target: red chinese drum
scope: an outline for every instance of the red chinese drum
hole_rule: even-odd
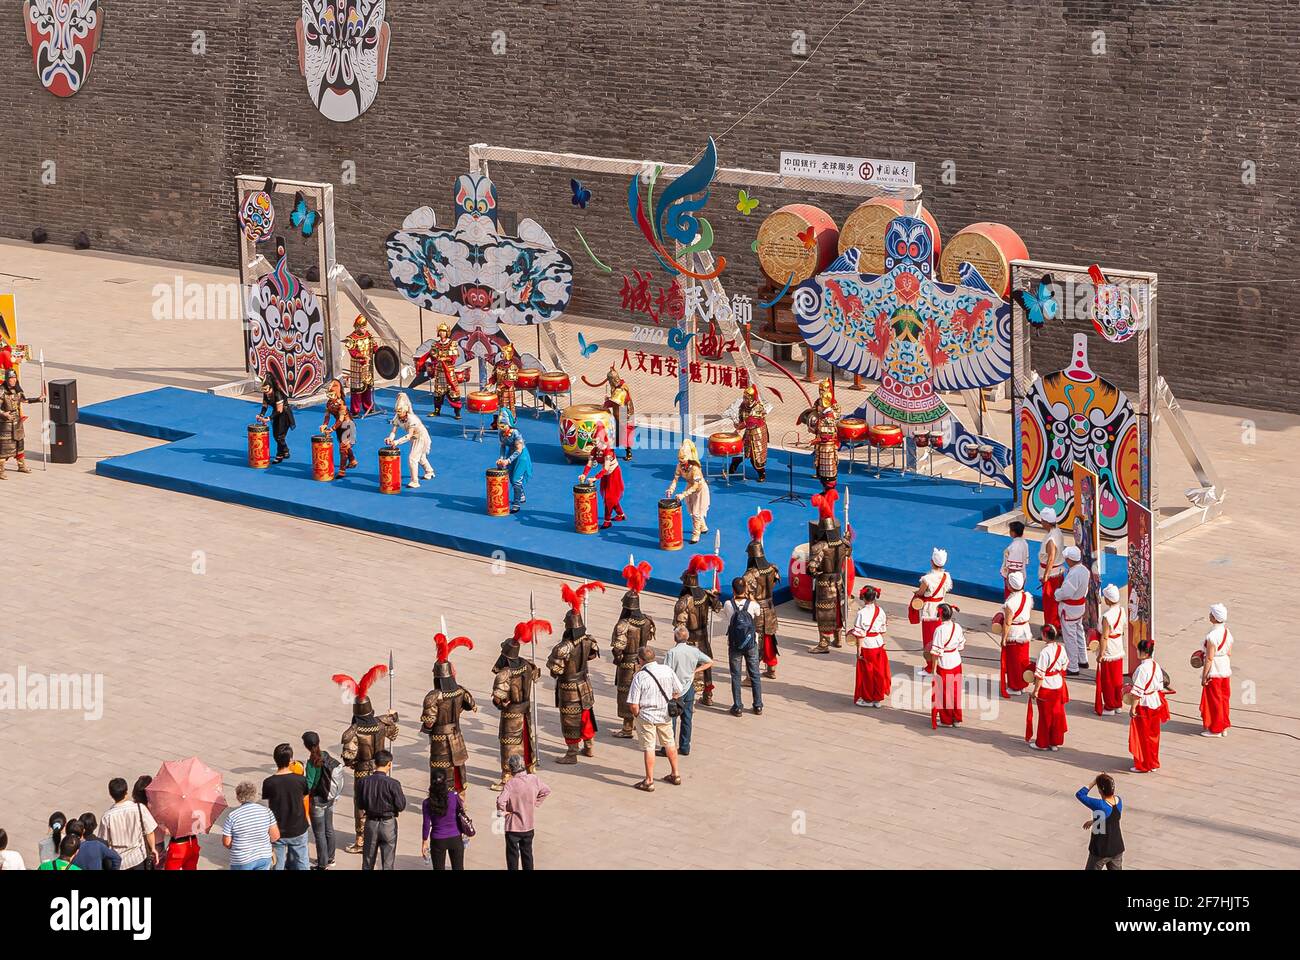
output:
[[[378,452],[379,464],[379,489],[382,494],[396,494],[400,492],[401,486],[401,466],[400,451],[395,447],[380,447]]]
[[[659,540],[661,549],[672,551],[683,549],[683,525],[681,503],[674,498],[664,498],[659,500],[658,509]]]
[[[467,402],[470,412],[483,414],[497,412],[498,408],[497,396],[494,392],[486,391],[471,391],[467,397]]]
[[[318,434],[311,437],[312,463],[312,471],[313,479],[317,481],[330,481],[334,479],[334,444],[331,434]]]
[[[809,552],[809,547],[807,543],[797,545],[792,552],[789,562],[788,569],[789,580],[792,597],[800,608],[810,610],[813,606],[813,580],[808,574],[806,568]]]
[[[509,481],[508,470],[501,468],[491,468],[486,471],[486,492],[487,514],[494,517],[500,517],[507,516],[510,511]]]
[[[891,447],[901,445],[903,438],[902,429],[895,425],[876,424],[869,427],[870,442],[878,447]]]
[[[711,435],[708,440],[708,450],[712,455],[720,457],[730,457],[741,456],[743,452],[743,439],[740,434],[729,432],[719,432]]]
[[[248,463],[251,468],[262,469],[268,468],[270,463],[269,430],[265,424],[253,424],[248,427],[247,438]]]
[[[979,222],[967,226],[951,237],[948,244],[938,258],[938,279],[945,283],[960,283],[960,263],[968,262],[978,270],[983,278],[1002,299],[1009,299],[1011,277],[1010,262],[1017,259],[1030,259],[1026,244],[1013,229],[1003,223]]]
[[[867,426],[864,420],[852,417],[840,419],[837,428],[838,440],[843,443],[860,443],[867,435]]]
[[[598,515],[597,490],[595,484],[578,483],[573,486],[574,518],[575,531],[580,534],[596,534],[599,528]]]
[[[570,380],[567,374],[560,372],[549,372],[538,375],[538,390],[543,393],[554,394],[568,392],[570,388]]]
[[[519,371],[516,383],[516,387],[521,390],[528,389],[534,389],[537,387],[539,378],[541,374],[541,370],[534,368],[526,368]]]

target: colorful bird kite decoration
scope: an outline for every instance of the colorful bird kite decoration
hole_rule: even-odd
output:
[[[662,168],[655,167],[644,186],[640,176],[632,177],[628,189],[628,207],[631,216],[662,266],[671,275],[682,274],[700,280],[712,279],[720,274],[726,263],[725,257],[718,256],[714,269],[706,274],[694,272],[677,260],[668,248],[676,244],[683,244],[682,255],[710,250],[715,239],[710,221],[694,215],[708,203],[710,186],[717,172],[717,155],[715,142],[711,138],[699,161],[667,186],[658,200],[654,200],[654,190]]]

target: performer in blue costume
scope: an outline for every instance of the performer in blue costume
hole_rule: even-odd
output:
[[[498,424],[501,447],[497,466],[509,470],[513,494],[511,508],[512,513],[519,512],[521,504],[525,502],[524,486],[531,477],[533,472],[532,461],[522,434],[516,427],[515,413],[507,408],[500,411]]]

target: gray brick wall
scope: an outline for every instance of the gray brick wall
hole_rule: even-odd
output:
[[[358,183],[337,190],[338,255],[354,271],[387,283],[382,240],[414,206],[430,202],[444,221],[450,216],[450,186],[472,142],[681,161],[728,128],[801,63],[791,52],[791,31],[804,30],[810,50],[852,4],[847,0],[818,7],[786,0],[699,2],[389,0],[393,36],[389,73],[374,106],[356,122],[334,125],[315,112],[297,70],[293,31],[295,0],[105,0],[106,32],[86,90],[68,101],[53,99],[36,82],[16,1],[0,8],[0,114],[7,137],[0,155],[0,234],[23,238],[39,223],[61,244],[83,229],[100,249],[234,266],[233,178],[239,172],[338,182],[343,161],[356,161]],[[1162,370],[1181,397],[1299,411],[1296,333],[1286,318],[1300,272],[1294,253],[1300,76],[1291,54],[1300,36],[1300,8],[1273,0],[1126,3],[1080,0],[1020,4],[923,1],[907,5],[868,4],[846,21],[790,83],[719,140],[722,164],[773,169],[783,148],[913,160],[945,237],[974,220],[1000,220],[1018,228],[1035,258],[1159,271]],[[576,308],[615,311],[621,274],[653,262],[627,218],[621,178],[584,177],[597,196],[586,213],[569,205],[567,175],[502,166],[493,169],[504,209],[536,217],[579,263]],[[803,197],[757,192],[763,205],[747,220],[734,212],[734,191],[719,188],[710,206],[732,291],[753,293],[758,275],[750,246],[763,213]],[[1035,344],[1036,365],[1046,370],[1063,357],[1071,330],[1062,326]],[[1132,357],[1123,350],[1095,350],[1098,371],[1129,382]],[[572,231],[577,224],[616,273],[609,277],[589,268]],[[58,183],[41,185],[41,162],[56,160]],[[192,31],[206,30],[207,55],[191,54]],[[492,55],[492,32],[507,32],[507,52]],[[1242,184],[1242,162],[1255,163],[1257,184]],[[941,183],[942,164],[956,163],[957,183]],[[1106,55],[1091,53],[1096,30],[1105,31]],[[823,202],[841,221],[853,203]]]

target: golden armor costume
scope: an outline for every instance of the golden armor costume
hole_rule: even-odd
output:
[[[553,648],[547,662],[547,668],[556,681],[555,702],[560,714],[561,726],[567,749],[565,755],[556,761],[562,764],[576,764],[580,747],[583,756],[594,757],[594,740],[597,729],[594,713],[594,696],[588,675],[588,663],[599,657],[598,644],[586,631],[582,609],[586,594],[593,589],[604,591],[604,584],[592,581],[575,589],[566,584],[562,585],[562,597],[571,606],[565,617],[565,628],[562,640]]]
[[[742,577],[745,583],[748,597],[758,603],[762,609],[762,617],[757,619],[755,626],[760,639],[760,654],[765,667],[764,677],[774,679],[779,654],[776,637],[778,619],[773,600],[774,588],[781,578],[779,569],[766,558],[762,538],[765,528],[772,520],[772,513],[764,508],[748,520],[751,541],[747,548],[747,568]]]
[[[673,627],[685,626],[689,634],[689,642],[712,660],[713,656],[710,634],[710,613],[721,611],[722,605],[717,589],[709,590],[700,586],[698,578],[700,572],[713,570],[720,573],[724,566],[721,558],[715,555],[695,555],[690,560],[688,566],[681,576],[683,586],[674,608]],[[712,705],[713,673],[711,666],[694,682],[698,693],[703,695],[699,701],[702,706]]]
[[[516,386],[520,370],[511,344],[507,343],[501,346],[487,385],[495,390],[498,406],[498,416],[493,419],[491,427],[496,429],[501,411],[509,410],[512,415],[516,412]]]
[[[342,737],[342,763],[354,773],[354,797],[356,782],[372,774],[375,768],[374,756],[398,735],[398,715],[395,711],[376,716],[367,692],[373,683],[388,671],[384,664],[376,664],[358,681],[345,674],[335,674],[331,679],[354,695],[352,723],[344,731]],[[361,853],[365,821],[365,812],[357,805],[354,811],[355,843],[345,849],[350,853]]]
[[[623,446],[625,450],[624,460],[632,460],[632,447],[634,404],[626,382],[612,365],[606,377],[607,394],[603,407],[614,417],[615,427],[613,446]]]
[[[615,683],[617,694],[617,710],[622,723],[622,728],[614,733],[615,737],[629,739],[633,737],[633,717],[627,703],[627,696],[634,676],[639,667],[638,654],[642,647],[653,645],[655,637],[655,623],[642,613],[639,602],[640,592],[644,589],[652,569],[649,563],[643,561],[638,564],[624,566],[623,575],[628,589],[622,600],[622,610],[613,630],[611,641],[611,653],[616,665]]]
[[[354,321],[354,332],[343,340],[343,344],[350,358],[349,386],[350,394],[350,411],[355,418],[367,415],[374,409],[374,354],[378,345],[371,334],[365,317],[358,315]]]
[[[537,632],[552,633],[550,622],[535,619],[518,623],[512,636],[501,644],[501,654],[494,668],[495,675],[492,692],[492,702],[501,712],[498,733],[502,778],[491,787],[498,792],[511,777],[507,763],[511,756],[523,757],[528,772],[534,772],[536,763],[536,734],[531,713],[534,683],[541,674],[538,667],[522,659],[520,655],[522,644],[534,642]]]
[[[468,637],[456,637],[449,641],[442,632],[435,635],[437,658],[433,669],[435,684],[424,699],[421,720],[422,732],[430,737],[430,777],[436,770],[443,770],[454,789],[463,795],[467,788],[466,768],[468,753],[460,726],[460,716],[464,711],[477,712],[477,706],[470,692],[458,683],[448,655],[459,646],[472,650],[473,644]]]
[[[813,653],[827,654],[830,646],[841,647],[843,643],[845,592],[844,573],[845,565],[851,556],[850,544],[843,538],[834,514],[834,504],[839,495],[836,490],[830,490],[811,499],[820,512],[819,529],[821,538],[811,546],[807,567],[808,574],[814,578],[814,615],[818,626],[819,642]]]

